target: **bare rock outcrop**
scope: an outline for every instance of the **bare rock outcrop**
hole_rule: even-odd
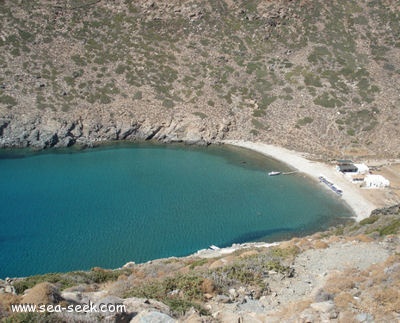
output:
[[[39,149],[44,149],[52,147],[67,147],[77,144],[83,146],[92,146],[100,143],[121,140],[133,141],[154,140],[162,142],[183,142],[189,144],[207,144],[223,139],[228,131],[232,121],[223,120],[218,123],[203,120],[199,117],[183,115],[173,118],[166,122],[149,119],[138,120],[112,119],[108,116],[99,115],[95,116],[64,119],[57,115],[47,116],[34,115],[30,116],[22,115],[2,119],[0,123],[0,147],[31,147]]]

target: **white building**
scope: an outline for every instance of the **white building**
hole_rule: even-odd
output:
[[[365,176],[364,183],[365,181],[365,186],[368,188],[382,188],[387,187],[390,185],[390,181],[381,175],[370,175],[372,174]]]
[[[366,164],[362,163],[363,164],[354,164],[357,168],[357,173],[360,174],[368,174],[369,172],[369,168]]]

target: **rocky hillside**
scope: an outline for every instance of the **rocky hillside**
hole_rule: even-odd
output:
[[[394,322],[400,319],[400,204],[390,208],[375,211],[370,217],[358,223],[353,223],[303,238],[297,238],[271,246],[249,244],[238,246],[234,252],[210,251],[183,258],[171,258],[152,261],[142,264],[129,263],[119,270],[109,270],[94,268],[88,272],[74,272],[62,274],[50,274],[0,281],[0,317],[5,322],[93,322],[101,321],[118,322],[173,322],[177,320],[188,322],[317,322],[325,321],[342,322]],[[21,303],[59,305],[65,307],[91,303],[96,304],[124,304],[126,312],[122,313],[34,313],[16,314],[10,313],[10,304]]]
[[[260,140],[294,149],[333,156],[357,154],[398,157],[400,109],[399,93],[400,55],[400,12],[398,0],[304,0],[300,1],[282,0],[188,0],[157,1],[139,0],[16,0],[1,0],[0,61],[0,146],[33,146],[41,148],[78,144],[91,145],[99,141],[149,139],[165,141],[210,142],[224,138],[235,139]]]

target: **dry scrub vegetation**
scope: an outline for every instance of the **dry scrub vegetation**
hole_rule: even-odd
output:
[[[400,256],[397,254],[392,256],[384,263],[374,265],[363,271],[351,269],[338,273],[334,273],[328,278],[323,290],[328,293],[330,298],[333,299],[336,306],[341,312],[355,312],[359,311],[371,313],[374,313],[375,320],[380,321],[387,319],[388,315],[400,312]]]
[[[0,9],[2,28],[0,35],[1,67],[3,72],[0,78],[0,135],[5,137],[4,145],[39,145],[34,139],[49,130],[58,135],[41,146],[72,145],[83,136],[104,140],[144,138],[153,138],[154,133],[147,129],[144,134],[138,131],[146,119],[153,127],[168,127],[169,120],[195,119],[199,130],[207,140],[214,140],[217,130],[214,125],[224,119],[230,124],[228,137],[265,141],[300,150],[336,155],[359,153],[397,156],[400,136],[398,128],[399,118],[398,79],[400,71],[399,9],[396,1],[353,0],[313,1],[264,0],[241,1],[208,0],[190,1],[134,1],[130,0],[102,1],[83,0],[51,1],[15,1],[3,0]],[[63,132],[53,126],[74,121],[74,127]],[[118,128],[121,123],[136,125],[125,132]],[[103,133],[98,130],[103,127],[109,129]]]

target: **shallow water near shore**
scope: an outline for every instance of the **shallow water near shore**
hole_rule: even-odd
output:
[[[33,153],[25,151],[3,151],[0,155],[0,277],[24,276],[49,272],[63,272],[75,270],[86,270],[96,266],[107,268],[117,268],[129,261],[142,262],[156,258],[187,255],[212,244],[222,247],[237,243],[252,241],[273,241],[317,231],[348,220],[352,213],[336,196],[299,174],[269,177],[266,172],[273,170],[289,171],[286,165],[244,149],[225,146],[193,147],[177,145],[155,145],[147,144],[119,145],[110,146],[80,151],[68,150]]]

